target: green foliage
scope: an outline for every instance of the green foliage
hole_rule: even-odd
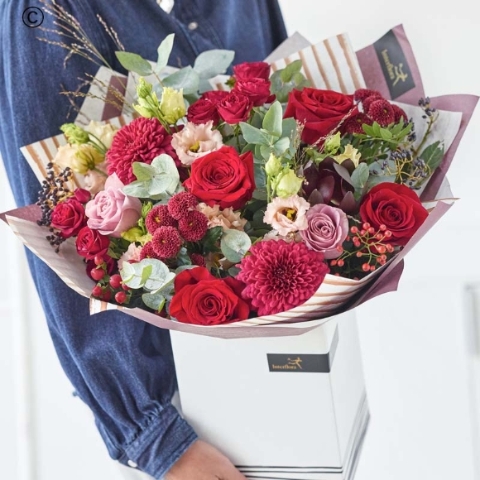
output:
[[[138,289],[142,288],[151,293],[156,293],[163,288],[172,282],[175,276],[161,260],[146,258],[137,263],[124,262],[123,267],[120,272],[121,277],[124,284],[133,289]]]
[[[166,299],[162,294],[158,293],[144,293],[142,296],[142,300],[146,306],[157,312],[160,312],[163,308],[166,302]]]
[[[167,66],[168,62],[173,46],[175,34],[170,34],[162,41],[157,50],[158,54],[157,63],[156,62],[155,73],[160,74],[163,69]]]
[[[223,234],[221,241],[221,248],[222,252],[229,261],[236,263],[240,262],[245,255],[248,251],[251,246],[251,241],[249,236],[245,232],[233,229],[229,229]]]
[[[211,89],[211,86],[207,80],[218,75],[225,73],[232,62],[236,52],[229,50],[225,50],[215,49],[203,52],[196,58],[193,69],[198,74],[200,82],[199,87],[201,93]]]
[[[122,238],[115,238],[111,237],[108,252],[109,256],[114,259],[119,259],[127,250],[130,244],[130,242]]]
[[[301,60],[297,60],[287,65],[284,69],[274,72],[270,78],[271,82],[271,93],[276,95],[277,100],[282,103],[287,102],[289,93],[294,89],[301,90],[310,83],[308,81],[301,72],[302,66]]]
[[[282,108],[280,102],[275,101],[270,107],[264,117],[262,125],[263,129],[267,132],[272,136],[278,138],[282,136],[282,121],[283,113]]]
[[[444,153],[444,147],[439,140],[425,148],[419,156],[420,159],[424,160],[426,164],[432,172],[440,165],[443,159]]]
[[[215,253],[219,251],[217,244],[220,240],[223,234],[223,228],[220,226],[206,230],[208,231],[202,240],[204,254]]]
[[[141,162],[133,162],[133,172],[138,180],[132,183],[123,187],[123,192],[127,195],[139,198],[149,198],[153,200],[164,200],[169,198],[179,191],[180,187],[180,177],[174,161],[168,154],[162,154],[154,159],[151,165],[145,164]]]
[[[366,185],[369,178],[369,173],[370,175],[369,169],[366,163],[360,163],[356,169],[353,172],[351,176],[351,181],[356,190],[362,192]]]
[[[200,81],[200,76],[191,66],[187,66],[168,76],[163,79],[162,83],[164,87],[169,87],[173,88],[177,90],[183,89],[184,95],[191,95],[196,94],[199,89]]]
[[[139,55],[138,54],[120,51],[116,51],[115,54],[120,63],[127,71],[131,71],[137,73],[138,75],[145,76],[152,74],[152,68],[150,63]]]

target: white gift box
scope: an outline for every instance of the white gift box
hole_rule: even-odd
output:
[[[369,419],[359,341],[354,311],[349,311],[302,335],[270,338],[222,339],[175,331],[171,333],[182,411],[184,416],[201,438],[211,443],[229,457],[248,478],[306,480],[352,479]]]

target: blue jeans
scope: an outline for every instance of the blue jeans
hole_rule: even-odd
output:
[[[53,342],[62,365],[79,396],[93,412],[99,430],[111,456],[124,464],[132,463],[159,480],[196,439],[194,431],[180,416],[170,402],[176,387],[174,365],[168,331],[161,330],[119,312],[106,312],[90,317],[88,310],[88,300],[74,293],[40,260],[28,253],[30,269],[44,309]],[[173,11],[169,16],[152,0],[135,1],[131,0],[57,0],[78,19],[98,49],[115,69],[122,71],[114,54],[116,48],[95,17],[97,12],[115,29],[127,51],[134,51],[151,60],[156,60],[156,48],[167,34],[174,32],[176,36],[172,57],[174,65],[189,65],[201,51],[214,48],[228,48],[236,51],[235,63],[261,60],[285,38],[285,30],[277,0],[177,0]],[[22,14],[27,7],[43,5],[31,0],[0,0],[0,150],[17,204],[26,205],[36,202],[39,184],[20,152],[19,147],[59,133],[58,127],[68,120],[69,101],[58,93],[62,89],[74,91],[86,73],[95,74],[97,66],[78,56],[71,58],[64,70],[63,62],[66,51],[38,40],[44,36],[60,41],[54,34],[27,27],[22,23]],[[45,15],[44,27],[53,28],[51,16]]]

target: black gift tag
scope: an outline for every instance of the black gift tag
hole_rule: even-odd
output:
[[[373,44],[390,92],[391,98],[393,100],[415,87],[415,85],[409,65],[399,42],[392,30],[390,31]]]

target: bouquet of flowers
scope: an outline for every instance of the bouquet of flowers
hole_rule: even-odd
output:
[[[128,84],[135,84],[132,104],[122,103],[123,115],[107,123],[91,121],[88,125],[65,124],[41,173],[44,178],[37,208],[28,210],[36,221],[35,246],[31,236],[24,241],[38,252],[39,232],[47,231],[42,241],[67,262],[54,260],[51,252],[42,254],[73,288],[93,298],[93,305],[107,302],[166,328],[178,328],[178,323],[204,326],[233,325],[254,326],[322,319],[355,306],[378,293],[396,288],[403,256],[447,209],[451,195],[433,204],[446,171],[445,153],[456,140],[463,114],[433,108],[429,98],[420,98],[417,105],[392,102],[385,93],[365,86],[357,63],[348,64],[355,72],[350,94],[317,87],[304,53],[280,63],[253,62],[233,66],[232,76],[223,76],[235,53],[219,50],[201,53],[194,64],[174,72],[167,64],[174,40],[171,34],[160,44],[155,65],[134,53],[117,52],[118,59],[129,73]],[[39,168],[38,156],[31,145],[25,152]],[[6,218],[22,237],[16,214]]]

